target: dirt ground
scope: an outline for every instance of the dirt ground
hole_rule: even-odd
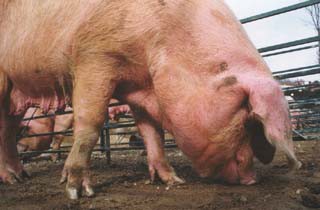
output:
[[[260,183],[253,186],[228,185],[199,178],[192,169],[188,160],[178,149],[171,149],[166,151],[167,156],[179,176],[186,180],[186,184],[178,186],[168,187],[159,181],[153,184],[148,184],[148,173],[145,155],[141,157],[141,151],[112,152],[112,165],[107,165],[105,158],[99,153],[94,155],[92,163],[92,170],[95,183],[96,196],[92,198],[82,198],[77,201],[71,201],[66,198],[63,185],[59,185],[60,174],[63,166],[63,162],[54,163],[46,160],[36,161],[26,164],[26,167],[33,177],[24,183],[15,185],[8,185],[0,184],[0,209],[24,210],[51,209],[59,210],[76,209],[147,209],[161,209],[166,210],[175,209],[226,209],[237,210],[248,209],[273,210],[286,209],[291,210],[310,209],[306,206],[313,207],[320,206],[320,143],[310,142],[301,142],[296,144],[298,156],[303,162],[303,168],[293,175],[286,174],[287,170],[285,158],[279,153],[271,165],[265,166],[256,162],[257,171],[260,178]]]

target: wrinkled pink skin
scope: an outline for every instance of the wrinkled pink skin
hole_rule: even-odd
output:
[[[222,0],[188,0],[167,0],[161,1],[147,0],[142,4],[132,0],[110,1],[95,0],[89,1],[56,1],[18,0],[11,4],[9,0],[5,0],[0,6],[0,25],[0,78],[3,82],[0,91],[1,100],[4,105],[2,109],[2,123],[7,125],[12,117],[7,117],[7,113],[18,114],[31,104],[38,104],[46,109],[53,108],[61,109],[64,105],[64,101],[71,97],[74,111],[74,134],[75,142],[65,164],[62,181],[68,181],[66,189],[70,198],[77,199],[82,187],[86,195],[91,196],[93,193],[88,175],[91,151],[98,138],[98,133],[104,121],[105,108],[112,96],[129,104],[147,148],[149,169],[151,178],[157,173],[162,180],[169,184],[182,182],[166,160],[161,142],[161,132],[163,127],[173,134],[179,147],[191,160],[198,173],[202,176],[211,176],[221,178],[227,181],[251,184],[256,181],[252,167],[253,154],[264,163],[268,163],[272,160],[275,148],[283,150],[287,156],[291,167],[297,168],[300,164],[294,155],[287,104],[279,86],[273,79],[268,68],[248,38],[240,24]],[[8,174],[21,175],[22,166],[17,163],[16,151],[6,152],[14,140],[1,136],[0,143],[0,177],[5,180]],[[1,131],[10,133],[4,125]],[[15,170],[8,170],[12,166],[20,166]],[[10,101],[5,100],[9,93]],[[9,89],[11,83],[13,88]]]
[[[55,117],[41,118],[28,121],[22,121],[21,126],[27,129],[23,134],[28,135],[45,133],[52,132],[58,132],[65,131],[72,127],[73,121],[73,114],[66,114],[64,115],[56,115]],[[65,135],[59,134],[57,135],[51,136],[29,137],[20,139],[17,145],[18,151],[19,152],[48,150],[51,144],[53,150],[59,150]],[[116,105],[108,108],[109,119],[115,120],[119,114],[130,114],[130,109],[128,105]],[[42,116],[43,112],[38,108],[29,108],[23,118],[37,117],[35,116]],[[57,160],[58,156],[57,154],[50,154],[53,161]],[[70,111],[72,108],[68,108],[64,111]],[[115,99],[112,103],[117,102]]]

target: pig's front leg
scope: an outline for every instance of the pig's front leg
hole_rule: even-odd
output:
[[[133,111],[133,114],[136,120],[136,124],[139,130],[139,132],[143,139],[147,150],[147,154],[149,171],[152,183],[154,181],[156,173],[157,173],[162,181],[168,185],[181,184],[185,181],[178,177],[173,169],[168,162],[165,157],[164,151],[164,147],[162,141],[162,129],[157,126],[152,120],[148,118],[146,114],[145,114],[140,111]]]
[[[113,72],[112,65],[108,65],[106,57],[101,57],[105,59],[100,62],[96,61],[94,57],[90,61],[86,60],[82,65],[76,67],[74,71],[75,78],[73,94],[74,122],[74,143],[66,161],[63,171],[61,182],[67,181],[66,190],[67,194],[70,199],[78,199],[82,192],[89,197],[94,195],[94,192],[91,186],[89,175],[90,160],[92,151],[98,140],[99,136],[99,132],[105,119],[107,105],[115,88],[115,80],[116,73]]]

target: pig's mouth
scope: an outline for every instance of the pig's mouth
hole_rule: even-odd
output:
[[[221,180],[229,184],[235,184],[252,185],[257,183],[257,177],[255,172],[252,167],[246,170],[244,172],[240,165],[236,160],[232,160],[228,162],[219,173],[217,176],[217,180]]]
[[[245,185],[252,185],[258,183],[258,179],[255,172],[252,168],[246,171],[241,171],[239,164],[236,160],[231,160],[222,166],[216,168],[217,173],[212,173],[208,171],[203,171],[199,173],[200,177],[209,182],[215,182],[234,185],[240,184]]]
[[[271,162],[273,158],[275,152],[275,148],[269,143],[265,134],[263,123],[258,118],[250,116],[245,123],[244,127],[245,127],[246,138],[248,143],[247,146],[241,148],[235,153],[235,157],[227,162],[220,170],[217,176],[217,178],[221,179],[226,182],[231,184],[235,184],[252,185],[258,182],[257,176],[253,168],[253,156],[257,157],[262,163],[267,164]]]
[[[274,156],[275,148],[268,141],[265,134],[263,124],[259,120],[255,118],[249,117],[245,122],[242,132],[243,136],[236,136],[241,139],[238,143],[235,143],[239,145],[228,151],[228,154],[225,153],[220,156],[216,152],[213,159],[215,159],[214,163],[208,164],[208,163],[201,166],[195,167],[196,170],[201,177],[207,179],[211,179],[230,184],[235,184],[252,185],[257,183],[258,179],[256,174],[253,168],[253,156],[257,157],[262,163],[266,164],[271,162]],[[229,148],[232,145],[228,145]]]
[[[245,129],[246,137],[248,140],[248,145],[243,149],[239,149],[236,153],[235,157],[227,162],[220,170],[217,176],[217,178],[231,184],[238,184],[249,185],[256,184],[258,181],[257,176],[253,168],[253,156],[257,157],[262,163],[267,164],[271,162],[273,158],[275,151],[275,147],[270,144],[267,139],[264,128],[263,124],[259,118],[254,117],[250,116],[245,124]]]

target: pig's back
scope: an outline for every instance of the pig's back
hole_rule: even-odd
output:
[[[0,7],[2,14],[0,22],[0,67],[13,79],[26,72],[34,78],[41,77],[44,79],[43,73],[49,73],[53,70],[55,75],[62,74],[67,70],[68,56],[71,52],[71,45],[73,36],[75,32],[90,15],[96,6],[102,0],[76,0],[78,1],[50,0],[10,0],[4,9]]]

